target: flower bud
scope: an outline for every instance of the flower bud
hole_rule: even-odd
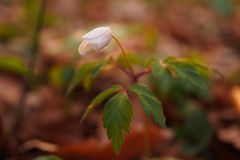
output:
[[[83,55],[87,53],[92,50],[99,52],[111,42],[112,36],[112,32],[110,28],[108,27],[98,27],[91,31],[81,37],[83,40],[78,49],[80,55]]]

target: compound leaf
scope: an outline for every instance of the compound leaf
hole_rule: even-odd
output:
[[[130,124],[132,117],[133,113],[130,101],[129,100],[127,94],[122,92],[117,94],[108,101],[104,108],[104,114],[103,116],[104,126],[107,130],[107,134],[109,139],[112,141],[112,145],[114,150],[117,155],[119,155],[121,148],[121,146],[124,142],[124,134],[129,132],[130,130]]]
[[[172,58],[168,58],[170,59],[165,60],[166,65],[167,63],[167,68],[171,69],[171,71],[175,71],[177,78],[179,78],[183,84],[184,85],[187,87],[194,87],[200,90],[200,91],[207,92],[208,90],[207,80],[205,76],[200,73],[196,65],[192,64],[189,62]]]
[[[152,113],[154,121],[160,125],[161,127],[165,127],[166,125],[166,120],[164,115],[163,110],[161,103],[153,93],[150,89],[142,85],[137,84],[133,84],[135,85],[130,86],[129,90],[137,94],[140,101],[141,105],[146,113],[149,117]]]

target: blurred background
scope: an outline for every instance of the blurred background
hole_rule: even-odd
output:
[[[106,70],[94,80],[90,79],[83,84],[80,83],[70,96],[66,96],[66,91],[76,63],[84,63],[90,57],[80,57],[77,51],[83,34],[99,26],[110,26],[127,50],[139,56],[146,55],[162,58],[170,56],[192,58],[221,73],[208,75],[209,91],[204,94],[195,88],[186,88],[182,84],[176,83],[167,86],[163,85],[155,85],[151,87],[162,102],[167,120],[167,128],[160,128],[148,118],[149,151],[147,159],[166,160],[240,160],[240,0],[57,0],[0,0],[0,159],[17,160],[29,160],[44,155],[56,155],[67,160],[103,160],[112,159],[131,160],[146,159],[145,154],[144,138],[145,133],[139,107],[134,108],[134,116],[131,133],[126,136],[126,140],[119,157],[115,156],[102,124],[102,111],[103,105],[99,106],[86,120],[83,124],[79,123],[81,116],[93,97],[113,83],[119,82],[123,84],[128,83],[125,76],[117,76],[115,71]],[[100,57],[111,53],[119,52],[118,48],[113,44],[96,57]]]

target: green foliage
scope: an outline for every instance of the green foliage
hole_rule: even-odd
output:
[[[62,160],[62,159],[54,155],[49,155],[51,156],[41,156],[34,159],[35,160]]]
[[[192,59],[178,59],[171,57],[166,59],[162,62],[156,61],[158,60],[153,60],[151,64],[152,72],[150,77],[153,83],[157,85],[158,89],[160,89],[163,93],[168,94],[178,107],[179,106],[182,112],[182,116],[184,119],[184,126],[178,127],[176,131],[177,135],[182,141],[182,148],[184,153],[190,154],[194,154],[200,152],[207,144],[209,138],[211,134],[211,127],[203,111],[192,106],[185,106],[184,95],[188,92],[207,95],[209,94],[208,87],[207,78],[210,73],[210,70]]]
[[[52,84],[53,85],[57,87],[61,87],[65,86],[70,79],[71,79],[73,72],[73,68],[72,66],[64,67],[60,66],[56,66],[54,67],[49,70],[48,77],[50,81]]]
[[[5,56],[1,56],[0,59],[0,70],[2,70],[14,73],[15,74],[19,74],[17,75],[24,76],[27,72],[27,67],[22,60],[16,57]]]
[[[169,94],[174,95],[172,94],[176,93],[180,96],[183,96],[183,93],[193,93],[199,96],[200,97],[204,97],[204,95],[209,95],[208,84],[208,77],[210,73],[210,70],[204,66],[195,61],[191,59],[175,59],[177,58],[170,57],[161,62],[154,60],[150,63],[151,69],[152,67],[152,72],[150,75],[150,81],[154,84],[157,89],[158,94]]]
[[[165,127],[166,125],[166,120],[164,115],[163,110],[161,103],[153,93],[151,90],[146,87],[142,85],[137,84],[133,84],[129,89],[131,89],[129,90],[137,94],[140,101],[141,105],[143,108],[146,114],[149,116],[152,114],[155,122],[159,124],[161,127]]]
[[[133,54],[129,54],[130,56],[129,60],[131,64],[139,65],[142,67],[146,67],[151,68],[150,77],[155,80],[153,82],[162,88],[166,92],[174,94],[181,95],[180,101],[182,101],[183,95],[181,94],[182,88],[186,89],[191,89],[199,91],[203,93],[207,92],[207,77],[209,73],[208,69],[197,62],[193,60],[184,59],[168,58],[161,62],[154,58],[148,58],[142,59]],[[99,94],[91,103],[86,110],[81,120],[81,122],[93,111],[95,107],[101,103],[107,98],[113,94],[116,94],[111,98],[109,99],[104,108],[104,113],[103,118],[104,126],[107,130],[108,137],[112,142],[113,148],[116,154],[120,154],[121,146],[124,142],[124,135],[130,131],[130,124],[132,116],[132,110],[130,101],[127,94],[124,92],[125,88],[118,86],[114,86]],[[162,127],[166,127],[166,121],[161,103],[151,90],[146,86],[135,83],[125,90],[127,90],[136,94],[143,109],[148,116],[153,116],[154,121]],[[92,62],[82,65],[76,72],[70,87],[71,91],[79,82],[83,82],[84,86],[91,85],[92,79],[101,73],[101,69],[108,63],[105,61],[100,61],[98,62]],[[122,56],[120,56],[116,61],[123,67],[128,67]],[[194,118],[198,118],[197,114]]]
[[[84,86],[85,90],[89,90],[91,86],[93,79],[98,76],[103,68],[107,63],[107,61],[98,61],[94,62],[91,62],[81,65],[75,72],[71,82],[68,89],[68,94],[79,84],[77,83],[83,82],[83,88]]]
[[[99,94],[93,99],[91,103],[86,110],[81,120],[81,124],[85,118],[94,110],[96,106],[103,102],[106,98],[113,94],[122,90],[122,87],[120,86],[113,86],[110,88],[105,90]]]
[[[199,71],[201,68],[201,70],[204,69],[199,67],[200,65],[195,64],[185,60],[173,58],[169,58],[164,61],[164,62],[167,66],[167,67],[171,72],[173,76],[177,76],[177,78],[179,78],[185,87],[194,87],[204,92],[206,92],[208,89],[207,82],[206,78],[202,75],[201,75]]]
[[[131,104],[126,93],[122,92],[116,95],[110,99],[107,103],[104,108],[104,114],[103,116],[104,126],[107,130],[107,134],[109,139],[112,141],[112,145],[115,152],[118,156],[120,154],[121,146],[124,142],[124,134],[129,132],[130,130],[130,124],[132,117],[133,113],[132,109]]]
[[[123,52],[115,59],[111,58],[107,61],[100,61],[90,62],[82,65],[76,70],[69,88],[68,92],[71,92],[75,88],[78,83],[82,82],[83,86],[86,90],[90,89],[92,83],[95,77],[99,75],[106,64],[113,63],[115,67],[119,67],[125,74],[131,78],[130,87],[126,88],[118,86],[114,86],[104,91],[98,95],[96,97],[87,108],[81,120],[81,123],[95,108],[95,107],[101,103],[110,96],[114,94],[114,96],[109,99],[105,105],[103,116],[103,124],[107,131],[107,134],[112,143],[113,149],[118,156],[120,154],[121,146],[124,142],[124,135],[130,131],[130,124],[132,117],[132,107],[127,93],[132,92],[136,94],[139,100],[140,104],[147,116],[152,116],[155,123],[162,127],[166,127],[166,120],[161,103],[155,94],[146,86],[138,84],[139,78],[150,73],[150,76],[154,85],[159,86],[168,94],[171,92],[177,95],[181,95],[179,102],[182,101],[183,95],[181,91],[184,89],[190,89],[197,90],[203,93],[208,91],[207,79],[209,72],[208,68],[204,67],[197,61],[193,59],[179,59],[171,57],[161,61],[158,59],[150,57],[139,56],[138,54],[128,53],[125,52],[120,43],[114,35],[114,38]],[[154,42],[156,37],[150,37],[145,37],[149,43],[149,47]],[[139,67],[138,69],[142,68],[142,71],[135,71],[131,65],[135,65]],[[185,130],[188,130],[192,124],[187,124]],[[196,117],[190,117],[190,119],[200,117],[198,114]],[[155,50],[153,46],[151,50]]]
[[[130,101],[127,94],[124,90],[132,92],[136,94],[145,113],[149,116],[153,116],[155,122],[162,127],[166,127],[166,121],[161,102],[158,99],[152,91],[146,86],[135,83],[126,89],[120,86],[114,86],[102,92],[94,98],[90,105],[87,108],[81,120],[81,123],[95,108],[95,107],[101,103],[111,95],[116,94],[108,100],[104,108],[103,119],[104,127],[106,128],[108,137],[112,142],[113,149],[118,156],[120,154],[121,146],[124,142],[124,135],[130,131],[130,124],[132,117],[132,109]],[[139,57],[134,54],[128,54],[130,63],[146,68],[150,68],[151,72],[150,77],[155,81],[151,81],[162,89],[165,92],[178,95],[179,99],[177,101],[182,101],[183,95],[181,91],[185,89],[192,89],[205,94],[208,90],[207,79],[209,72],[208,68],[204,67],[196,61],[187,59],[177,59],[172,57],[168,58],[163,61],[153,58],[143,58]],[[111,61],[101,61],[91,62],[84,64],[78,69],[76,70],[72,81],[69,88],[69,92],[76,87],[78,83],[82,82],[85,89],[89,89],[94,78],[100,74],[104,66],[112,61],[112,58]],[[191,134],[195,131],[188,131],[190,125],[192,128],[192,124],[187,123],[186,127],[179,130],[181,134]],[[121,55],[116,61],[123,67],[128,67],[124,59]],[[203,145],[203,140],[196,140],[193,136],[194,142],[199,143],[192,153]],[[195,117],[188,117],[189,119],[196,118],[203,119],[197,112]],[[198,124],[198,119],[193,122]],[[186,147],[188,142],[184,143]]]
[[[198,107],[192,104],[186,104],[182,109],[182,113],[184,118],[184,122],[183,126],[178,126],[176,129],[176,134],[178,138],[182,140],[182,151],[186,154],[195,154],[201,152],[207,145],[207,143],[211,135],[212,131],[211,125],[210,124],[205,113]]]
[[[157,86],[161,87],[161,91],[162,89],[165,94],[168,91],[171,86],[171,84],[173,80],[172,75],[171,77],[171,72],[166,68],[165,68],[159,63],[155,61],[156,62],[151,63],[152,72],[151,73],[150,78],[154,79],[153,80],[157,85]]]

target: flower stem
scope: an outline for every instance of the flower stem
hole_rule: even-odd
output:
[[[137,81],[137,79],[133,70],[132,66],[126,53],[123,47],[118,39],[113,35],[112,36],[112,37],[117,43],[120,48],[123,55],[126,61],[131,74],[133,79],[133,82],[136,83]]]
[[[147,68],[142,71],[138,73],[137,72],[135,76],[137,80],[141,77],[143,76],[151,73],[151,68]]]

